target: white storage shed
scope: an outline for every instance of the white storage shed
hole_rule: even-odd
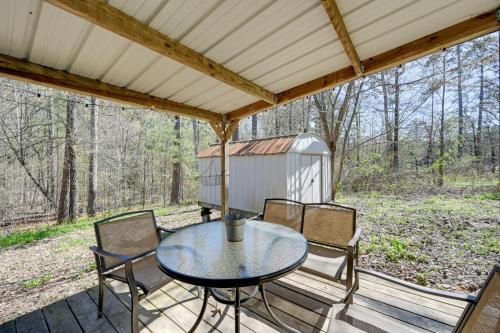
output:
[[[235,142],[230,145],[229,152],[229,207],[234,210],[246,212],[262,212],[264,204],[266,198],[286,198],[303,202],[326,202],[331,200],[331,180],[330,151],[326,143],[319,135],[312,133],[302,133],[295,135]],[[198,154],[199,186],[199,205],[208,208],[220,208],[220,144],[210,146]]]

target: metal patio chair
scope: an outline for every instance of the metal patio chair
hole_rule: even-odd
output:
[[[264,221],[283,225],[291,228],[300,233],[302,233],[302,225],[303,221],[304,205],[300,202],[292,200],[286,199],[275,198],[265,199],[264,212],[259,215]]]
[[[356,210],[349,207],[333,204],[319,203],[317,204],[304,204],[304,211],[302,232],[310,243],[310,251],[307,259],[300,269],[336,282],[346,283],[346,290],[351,289],[352,283],[354,262],[358,263],[359,241],[362,230],[356,227]],[[346,273],[346,280],[342,280],[343,273]]]
[[[98,317],[102,316],[105,280],[109,278],[128,284],[132,300],[131,317],[131,327],[133,333],[139,332],[138,319],[139,301],[173,280],[158,268],[154,255],[162,235],[174,232],[157,225],[153,210],[144,211],[130,212],[100,220],[94,224],[97,246],[90,247],[94,254],[97,268],[99,284]]]
[[[327,333],[366,332],[412,332],[407,326],[403,327],[387,315],[380,313],[373,314],[367,313],[359,317],[363,310],[361,306],[354,304],[348,304],[359,287],[359,274],[366,274],[423,293],[460,301],[468,302],[460,318],[451,332],[456,333],[495,333],[500,332],[500,264],[496,264],[486,280],[481,290],[477,296],[438,290],[425,287],[397,279],[393,277],[371,270],[355,267],[355,283],[341,304],[337,304],[333,306],[331,318]],[[353,317],[356,312],[357,318]]]

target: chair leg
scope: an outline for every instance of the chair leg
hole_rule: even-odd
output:
[[[99,286],[98,305],[98,318],[102,317],[103,306],[104,290],[105,285],[104,284],[104,279],[105,279],[103,275],[102,270],[100,258],[95,252],[94,255],[96,264],[98,279]]]
[[[104,281],[101,279],[99,279],[99,286],[98,305],[98,318],[101,318],[102,316],[103,307],[104,289]]]
[[[133,274],[132,263],[131,261],[125,261],[125,271],[129,288],[130,290],[132,304],[131,309],[131,329],[132,333],[139,333],[138,313],[139,311],[139,298],[138,291],[134,276]]]
[[[138,305],[139,301],[137,295],[132,295],[132,299],[131,318],[131,323],[132,333],[139,333],[138,317],[139,303]]]
[[[348,248],[347,262],[346,283],[346,292],[348,293],[352,287],[353,285],[354,257],[354,252],[352,248]],[[348,299],[348,304],[352,304],[352,298]]]

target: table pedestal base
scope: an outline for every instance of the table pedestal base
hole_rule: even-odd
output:
[[[262,300],[268,313],[276,324],[281,328],[289,332],[297,333],[301,333],[300,331],[283,323],[272,311],[266,296],[264,285],[260,284],[250,295],[242,299],[240,297],[240,288],[234,288],[234,300],[227,297],[216,289],[209,288],[205,287],[204,289],[203,302],[201,310],[193,326],[188,332],[191,333],[195,331],[202,319],[207,306],[209,297],[212,296],[219,302],[224,304],[233,305],[235,310],[235,332],[240,333],[240,306],[255,296],[258,290],[260,292]]]

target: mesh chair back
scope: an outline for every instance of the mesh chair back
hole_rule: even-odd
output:
[[[266,199],[264,210],[263,219],[264,221],[283,225],[291,228],[298,232],[301,232],[302,226],[303,208],[303,204],[294,201],[283,199]]]
[[[466,333],[495,333],[500,332],[500,265],[497,264],[489,276],[484,287],[478,296],[477,302],[470,313],[464,324],[461,332]]]
[[[156,230],[156,223],[153,211],[136,212],[128,213],[105,219],[94,224],[97,243],[98,247],[106,251],[118,254],[132,256],[155,250],[158,244],[158,238]],[[121,264],[123,262],[116,258],[111,258],[107,257],[101,260],[101,266],[104,271],[108,270]]]
[[[305,204],[303,234],[308,240],[330,245],[337,246],[345,248],[349,240],[353,237],[356,226],[356,210],[352,208],[330,204]]]

